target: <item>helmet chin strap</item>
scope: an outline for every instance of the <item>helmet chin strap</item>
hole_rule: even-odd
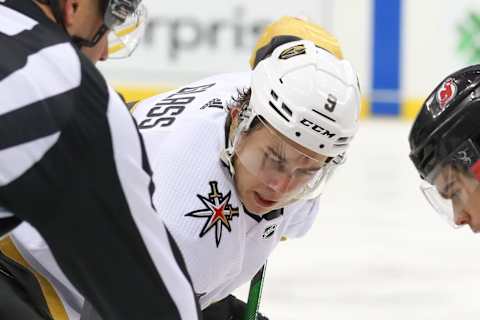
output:
[[[57,0],[37,0],[37,1],[50,7],[57,23],[60,24],[66,33],[70,37],[73,44],[79,49],[83,47],[91,47],[95,46],[98,42],[108,30],[109,28],[104,24],[99,28],[93,38],[89,40],[84,38],[73,35],[70,35],[66,27],[63,16],[59,1]]]
[[[234,130],[233,135],[229,133],[227,139],[227,147],[222,149],[220,156],[221,160],[227,165],[232,176],[236,173],[235,172],[233,161],[233,157],[235,152],[235,147],[240,136],[244,132],[248,131],[256,115],[252,115],[252,110],[248,102],[241,106],[238,115],[237,126]],[[230,122],[230,127],[232,124]]]
[[[96,33],[91,40],[89,40],[79,37],[75,36],[71,36],[72,40],[73,43],[80,49],[83,47],[92,47],[96,45],[109,29],[105,24],[101,24],[103,25],[98,29]]]

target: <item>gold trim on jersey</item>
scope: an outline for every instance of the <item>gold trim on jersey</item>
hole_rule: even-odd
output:
[[[68,315],[60,298],[51,283],[43,276],[34,270],[21,254],[15,245],[10,236],[0,239],[0,251],[5,255],[16,262],[29,270],[34,275],[38,282],[42,291],[44,297],[47,303],[48,308],[54,320],[69,320]]]
[[[120,84],[120,83],[114,86],[117,91],[120,92],[127,102],[137,101],[145,99],[153,96],[173,89],[173,86],[168,86],[160,84],[152,85],[148,85],[139,83],[135,84]]]
[[[343,55],[339,43],[335,37],[319,25],[294,17],[285,16],[274,22],[266,27],[256,44],[249,60],[250,66],[253,68],[255,64],[258,52],[262,48],[270,44],[270,43],[274,37],[287,36],[294,36],[304,40],[309,40],[315,43],[315,45],[328,51],[340,59],[343,59]]]
[[[139,104],[140,104],[141,100],[137,101],[132,103],[134,104],[129,104],[131,103],[128,104],[130,113],[132,113],[132,115]],[[129,106],[131,105],[131,107]]]

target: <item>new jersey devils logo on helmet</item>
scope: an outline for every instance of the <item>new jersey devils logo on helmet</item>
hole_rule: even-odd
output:
[[[439,105],[442,110],[443,110],[448,103],[455,97],[457,90],[457,88],[452,78],[449,78],[444,82],[438,90],[436,94],[436,98]]]

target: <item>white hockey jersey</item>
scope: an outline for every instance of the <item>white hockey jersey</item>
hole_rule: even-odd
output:
[[[249,281],[262,265],[283,236],[296,237],[304,235],[310,228],[318,211],[318,200],[298,201],[273,214],[268,214],[261,218],[246,212],[237,196],[232,177],[227,167],[220,159],[220,154],[226,143],[226,105],[239,90],[249,87],[251,73],[235,73],[211,77],[175,90],[142,101],[134,107],[133,113],[142,134],[154,175],[153,203],[181,250],[202,308],[223,298],[244,283]],[[49,281],[64,305],[70,320],[78,320],[83,300],[59,269],[42,238],[33,228],[24,224],[13,231],[10,238],[32,269]],[[142,234],[142,236],[160,242],[166,240],[154,234]]]
[[[303,235],[310,227],[318,210],[318,200],[297,202],[283,209],[280,215],[272,215],[269,220],[246,213],[237,195],[230,172],[220,159],[220,154],[226,143],[226,103],[242,89],[249,87],[250,73],[238,73],[211,77],[175,91],[170,92],[145,100],[137,105],[133,113],[141,130],[152,167],[156,189],[154,195],[154,204],[182,251],[202,308],[225,297],[242,284],[249,281],[263,264],[282,236],[297,237]]]

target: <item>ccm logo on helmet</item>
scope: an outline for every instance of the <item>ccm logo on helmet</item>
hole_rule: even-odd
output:
[[[303,124],[303,125],[310,128],[314,131],[328,137],[328,138],[332,138],[337,134],[333,133],[332,133],[320,126],[309,120],[304,118],[304,119],[299,122]]]

